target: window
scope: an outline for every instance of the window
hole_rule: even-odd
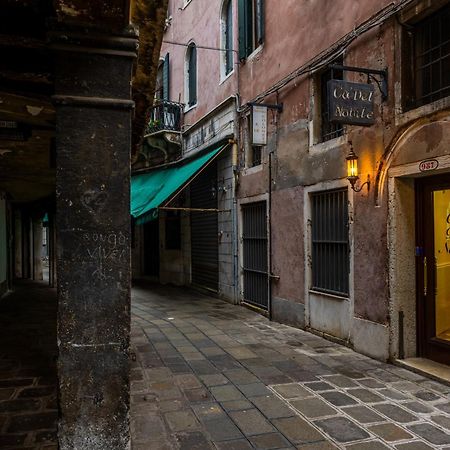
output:
[[[221,52],[222,64],[222,73],[223,77],[224,77],[233,71],[234,56],[233,53],[233,21],[232,0],[226,0],[223,5],[222,16],[221,20],[222,34],[222,48],[228,50]]]
[[[248,114],[245,119],[244,133],[244,143],[245,157],[246,167],[250,168],[258,166],[262,164],[263,146],[259,145],[254,145],[252,142],[252,121],[251,114]]]
[[[191,43],[188,47],[186,58],[186,102],[189,107],[196,105],[197,101],[197,53],[195,44]]]
[[[255,49],[263,43],[264,39],[264,0],[239,0],[239,53],[240,59],[244,59],[250,55]]]
[[[324,142],[338,137],[343,134],[343,128],[342,124],[333,123],[329,121],[328,100],[328,87],[327,85],[329,80],[334,79],[343,80],[343,71],[328,68],[320,74],[320,105],[321,127],[321,134],[320,132],[321,142]],[[338,65],[343,65],[343,59],[340,58],[333,62]]]
[[[316,193],[311,194],[312,249],[312,290],[338,295],[348,296],[349,290],[349,253],[348,230],[348,198],[347,189],[336,190]]]
[[[410,109],[430,103],[450,95],[450,4],[433,14],[405,29],[405,50],[410,52],[410,56],[412,73],[404,73],[405,88],[404,105],[405,109]]]
[[[158,68],[155,95],[156,99],[161,100],[169,100],[169,53],[167,53],[163,61],[161,61]]]

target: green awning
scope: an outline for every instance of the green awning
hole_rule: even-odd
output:
[[[171,197],[171,195],[183,187],[224,148],[224,145],[209,152],[175,165],[159,169],[152,170],[146,173],[133,175],[131,179],[131,214],[136,220],[137,225],[154,219],[158,217],[158,207]]]

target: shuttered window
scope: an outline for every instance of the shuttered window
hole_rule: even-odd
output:
[[[170,71],[169,73],[169,53],[167,53],[164,59],[163,67],[162,80],[162,99],[168,101],[170,100],[170,96],[169,91],[170,87],[169,78]]]
[[[187,102],[189,106],[194,106],[197,102],[197,53],[195,44],[190,44],[188,48],[187,59]]]
[[[265,30],[264,29],[265,20],[264,19],[264,0],[239,0],[239,53],[240,59],[244,59],[250,55],[255,49],[263,43]]]
[[[342,189],[311,194],[312,250],[312,290],[343,296],[348,296],[349,290],[349,250],[348,227],[348,198],[347,189]]]
[[[225,47],[227,50],[225,53],[225,74],[228,75],[233,69],[233,28],[232,5],[232,0],[228,0],[225,6],[224,17],[225,22],[224,25],[224,31],[225,35],[224,38]]]

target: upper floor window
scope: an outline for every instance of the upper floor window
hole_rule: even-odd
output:
[[[410,109],[434,102],[450,95],[450,3],[443,8],[405,29],[405,51],[411,64],[403,64],[405,71],[403,78],[404,82],[404,109]],[[405,68],[410,67],[410,72]]]
[[[197,101],[197,54],[196,45],[192,42],[188,47],[186,55],[186,80],[185,84],[186,92],[185,99],[188,106],[189,107],[196,105]]]
[[[250,55],[255,49],[263,43],[264,39],[264,0],[239,0],[239,53],[240,59],[244,59]]]
[[[343,128],[342,124],[333,123],[329,120],[328,99],[328,82],[332,79],[343,80],[343,71],[329,68],[320,74],[320,115],[321,119],[320,128],[320,141],[323,142],[339,137],[343,134]],[[342,57],[334,61],[334,64],[339,65],[343,65],[343,61]]]
[[[169,53],[167,53],[164,59],[160,63],[157,74],[156,90],[155,95],[156,99],[161,100],[169,100]]]
[[[233,17],[232,0],[225,0],[223,4],[222,14],[221,19],[221,29],[222,48],[227,50],[222,52],[221,51],[222,63],[222,76],[224,77],[233,71],[234,56],[233,53]]]

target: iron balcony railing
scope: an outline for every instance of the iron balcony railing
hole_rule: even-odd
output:
[[[151,135],[161,132],[181,132],[183,104],[164,100],[158,100],[158,102],[152,107],[150,117],[149,123],[147,127],[146,134]]]

